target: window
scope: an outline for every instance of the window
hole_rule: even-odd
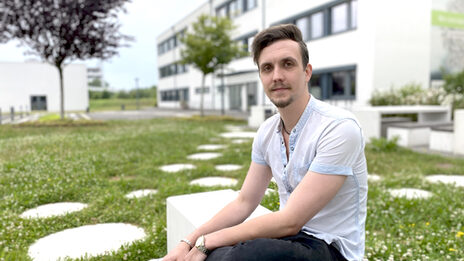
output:
[[[348,29],[348,3],[342,3],[331,8],[331,33],[335,33],[345,31]]]
[[[254,38],[254,34],[255,36],[257,32],[256,31],[252,33],[250,33],[248,34],[240,37],[234,40],[236,41],[242,45],[244,51],[247,52],[251,52],[252,43]]]
[[[162,101],[182,101],[180,100],[189,101],[188,88],[181,88],[179,89],[175,89],[163,91],[160,91]]]
[[[351,28],[357,28],[357,16],[358,8],[357,10],[358,5],[357,0],[353,0],[351,3]]]
[[[321,82],[321,78],[320,75],[314,74],[311,78],[309,84],[309,91],[315,98],[320,99],[322,98]]]
[[[309,40],[309,17],[303,17],[296,20],[296,26],[301,30],[304,42]]]
[[[312,76],[309,83],[308,87],[311,94],[315,97],[319,99],[335,99],[339,100],[341,99],[348,100],[355,99],[356,95],[356,66],[346,66],[348,67],[330,69],[324,70],[320,72],[315,71]]]
[[[257,0],[243,0],[244,4],[245,6],[246,4],[246,8],[243,9],[247,11],[248,11],[256,7],[257,5]]]
[[[311,39],[313,39],[318,38],[323,36],[324,30],[323,12],[319,12],[311,15]]]
[[[198,87],[196,88],[195,89],[195,93],[197,94],[201,94],[202,90],[202,87]],[[203,90],[204,95],[205,94],[209,93],[209,87],[205,86]]]

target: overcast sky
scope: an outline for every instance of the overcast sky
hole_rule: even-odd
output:
[[[139,78],[139,87],[147,87],[156,84],[158,75],[157,68],[157,56],[156,37],[174,24],[187,16],[200,6],[209,0],[133,0],[126,5],[127,13],[120,15],[120,21],[122,25],[121,32],[135,37],[135,41],[131,43],[131,47],[121,48],[118,55],[103,63],[103,68],[105,80],[110,83],[111,88],[118,89],[131,89],[135,87],[135,78]],[[10,42],[7,44],[0,45],[0,62],[22,62],[32,58],[39,59],[33,56],[24,56],[23,54],[26,49],[17,47],[17,42]],[[95,65],[96,61],[87,61],[86,64]],[[77,63],[82,63],[82,61],[77,61]]]

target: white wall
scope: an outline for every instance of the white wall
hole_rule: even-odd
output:
[[[60,108],[59,74],[56,68],[47,64],[36,62],[28,62],[26,63],[0,63],[0,106],[3,113],[9,111],[11,106],[15,107],[15,111],[24,110],[30,110],[31,106],[30,96],[34,95],[47,96],[47,107],[48,111],[58,112]],[[85,111],[89,105],[87,81],[87,73],[86,66],[82,64],[70,64],[64,68],[64,87],[65,111]]]

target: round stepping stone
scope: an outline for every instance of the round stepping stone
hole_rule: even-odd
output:
[[[79,211],[87,207],[87,204],[72,202],[62,202],[60,203],[53,203],[40,206],[26,211],[21,214],[20,217],[25,218],[46,218],[56,216],[61,216],[70,213]]]
[[[34,260],[58,260],[66,257],[73,258],[79,258],[83,256],[94,256],[103,254],[110,251],[116,251],[122,246],[144,238],[146,235],[143,229],[137,227],[129,224],[117,223],[108,223],[106,224],[100,224],[83,226],[66,230],[49,235],[36,241],[29,249],[28,254]]]
[[[194,180],[189,183],[192,185],[197,185],[209,187],[214,186],[232,186],[236,185],[238,181],[236,179],[223,177],[204,177],[206,178],[202,178]]]
[[[460,187],[464,187],[464,176],[458,175],[431,175],[426,177],[426,179],[430,182],[434,183],[438,183],[440,182],[446,184],[455,184],[455,185]]]
[[[232,143],[237,144],[241,144],[249,142],[249,140],[245,139],[234,139],[233,138]]]
[[[244,129],[245,128],[241,126],[231,125],[227,125],[226,124],[225,129],[231,132],[242,132]]]
[[[189,155],[187,158],[193,160],[207,160],[217,158],[223,155],[220,153],[207,152],[205,153],[198,153]]]
[[[221,137],[228,138],[242,138],[240,139],[247,138],[254,138],[256,136],[256,132],[226,132],[228,133],[224,133],[220,134]]]
[[[171,172],[169,173],[179,172],[179,171],[195,169],[197,167],[191,164],[172,164],[170,165],[165,165],[160,167],[161,170],[165,172]]]
[[[216,165],[215,168],[216,170],[221,171],[233,171],[238,170],[242,168],[242,166],[233,164],[226,164],[222,165]]]
[[[368,174],[368,180],[370,181],[377,182],[375,181],[380,181],[381,179],[382,178],[378,175],[374,174]]]
[[[144,190],[139,190],[128,193],[125,197],[130,199],[137,198],[145,197],[147,196],[156,194],[159,191],[152,189],[142,189]]]
[[[277,184],[277,183],[274,177],[272,177],[270,182],[275,183],[273,184]]]
[[[408,199],[423,199],[431,197],[433,194],[430,192],[424,190],[408,188],[403,188],[401,189],[390,189],[389,191],[392,196],[397,197],[404,197]]]
[[[207,144],[203,145],[200,145],[196,148],[199,150],[219,150],[225,148],[225,145],[215,144]]]
[[[265,195],[268,195],[272,193],[276,193],[276,190],[269,188],[267,188],[265,192]]]

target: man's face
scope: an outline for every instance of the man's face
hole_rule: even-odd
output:
[[[258,61],[259,67],[259,74],[266,94],[271,101],[279,108],[284,108],[294,102],[295,100],[309,96],[307,89],[307,84],[311,75],[311,65],[303,66],[299,46],[297,42],[290,40],[280,40],[264,48],[261,53]]]

